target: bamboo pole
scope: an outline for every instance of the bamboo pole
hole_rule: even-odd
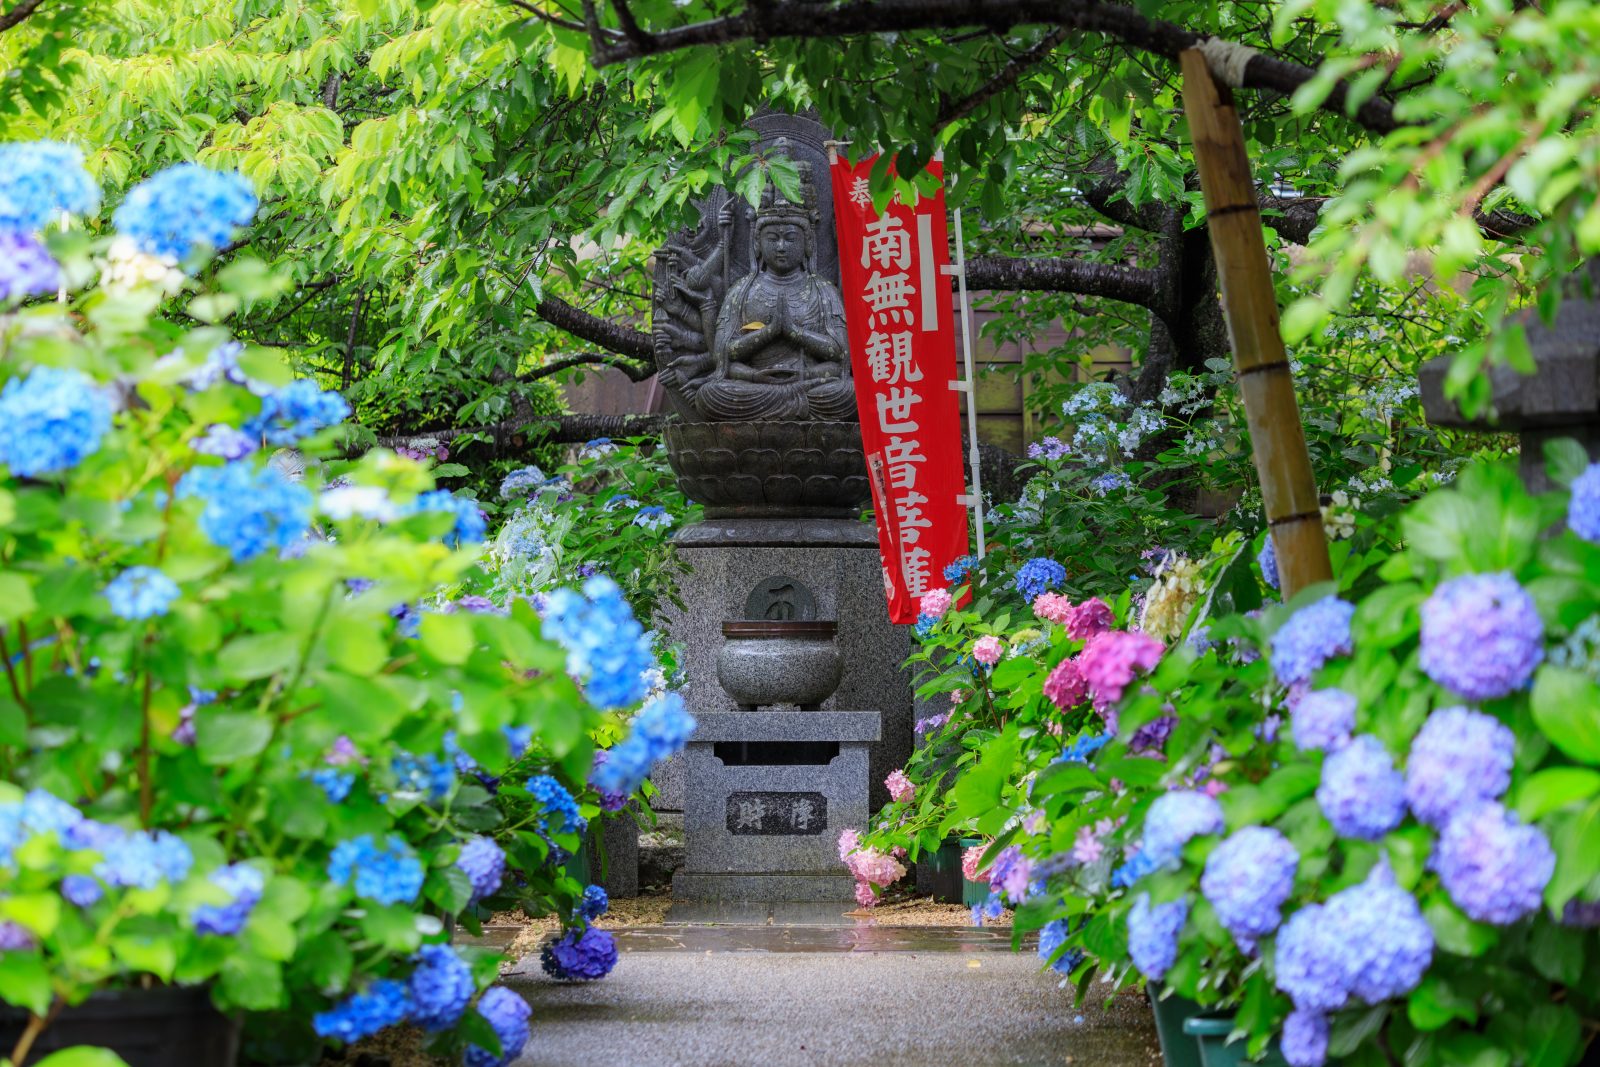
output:
[[[1233,353],[1236,378],[1245,410],[1268,523],[1274,541],[1282,596],[1288,601],[1298,590],[1333,577],[1320,511],[1320,504],[1283,341],[1256,193],[1243,133],[1230,90],[1216,81],[1204,53],[1194,48],[1180,53],[1184,102],[1208,217],[1208,226]]]

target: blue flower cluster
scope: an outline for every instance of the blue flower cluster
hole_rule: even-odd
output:
[[[490,1025],[499,1040],[501,1050],[497,1055],[477,1045],[468,1046],[464,1059],[464,1067],[505,1067],[520,1056],[529,1036],[529,1017],[532,1011],[523,999],[508,988],[497,986],[487,991],[479,1000],[476,1010]]]
[[[1142,893],[1134,902],[1127,919],[1129,954],[1136,967],[1148,980],[1159,981],[1176,961],[1179,936],[1187,919],[1189,908],[1188,901],[1183,899],[1152,906],[1149,893]]]
[[[530,779],[526,784],[527,789],[544,813],[539,820],[540,832],[547,834],[583,833],[587,825],[572,794],[552,776],[542,775]]]
[[[1329,1033],[1329,1023],[1326,1015],[1315,1011],[1295,1010],[1285,1020],[1280,1043],[1282,1055],[1290,1067],[1321,1067],[1326,1062]]]
[[[649,688],[645,674],[657,665],[650,641],[615,581],[598,575],[585,581],[582,593],[567,588],[559,589],[549,596],[543,618],[544,634],[560,643],[568,653],[568,671],[583,682],[588,699],[599,708],[622,708],[643,700]]]
[[[983,901],[972,905],[970,909],[970,921],[973,926],[978,927],[984,926],[986,921],[998,919],[1004,914],[1005,905],[1000,893],[992,890]]]
[[[1325,760],[1315,797],[1324,815],[1340,836],[1364,840],[1375,840],[1399,825],[1405,814],[1404,779],[1396,769],[1391,755],[1376,737],[1366,734],[1357,736]]]
[[[67,901],[80,908],[90,907],[102,899],[104,892],[100,882],[90,875],[76,874],[68,874],[62,879],[61,894]]]
[[[440,802],[449,795],[456,782],[456,770],[453,764],[431,753],[418,756],[402,750],[392,757],[391,770],[398,790],[423,793],[433,802]]]
[[[300,540],[309,529],[312,499],[309,489],[290,481],[271,465],[257,469],[247,462],[236,462],[217,467],[195,467],[185,474],[178,484],[177,494],[181,498],[198,498],[204,503],[198,525],[212,542],[228,550],[236,561],[247,561],[269,550],[283,551]]]
[[[350,406],[338,392],[322,390],[313,379],[298,379],[262,398],[262,405],[259,413],[244,424],[243,432],[253,438],[262,438],[271,446],[291,446],[314,433],[337,425],[350,415]]]
[[[504,477],[499,487],[499,496],[508,500],[526,496],[530,491],[547,484],[549,480],[543,471],[538,466],[529,466],[511,472]]]
[[[424,881],[424,868],[401,836],[390,834],[381,847],[370,833],[341,842],[331,852],[327,871],[330,881],[340,885],[350,884],[353,876],[356,897],[387,905],[408,903],[416,899]]]
[[[614,940],[608,932],[592,927],[587,927],[581,931],[569,930],[560,938],[545,945],[541,952],[541,965],[546,974],[561,980],[595,980],[605,977],[616,964],[618,956]]]
[[[72,369],[42,366],[34,368],[25,378],[12,378],[0,392],[0,459],[16,476],[35,477],[70,469],[98,450],[102,439],[111,427],[112,409],[109,398],[86,374]]]
[[[62,283],[60,267],[44,246],[36,238],[23,233],[0,231],[0,302],[17,301],[30,296],[44,295],[57,291]],[[0,205],[4,202],[3,194],[0,194]]]
[[[1014,586],[1019,593],[1030,602],[1041,594],[1056,589],[1065,581],[1066,573],[1064,566],[1053,560],[1043,557],[1035,557],[1024,562],[1015,575]]]
[[[320,1037],[337,1040],[350,1044],[406,1020],[411,1008],[407,985],[391,979],[379,979],[371,984],[365,992],[353,994],[328,1011],[317,1013],[312,1019],[314,1032]]]
[[[1600,543],[1600,462],[1591,465],[1572,482],[1567,520],[1568,526],[1578,537],[1591,542]]]
[[[495,893],[501,885],[505,870],[506,861],[504,852],[497,843],[490,838],[482,836],[474,836],[462,845],[455,865],[467,875],[472,888],[471,902],[476,902]]]
[[[85,215],[95,213],[101,202],[101,190],[85,168],[83,153],[76,147],[53,141],[0,143],[0,233],[37,233],[60,214]]]
[[[1483,802],[1500,798],[1509,786],[1514,759],[1515,738],[1511,730],[1494,717],[1459,706],[1435,709],[1413,740],[1406,767],[1405,798],[1414,815],[1425,824],[1441,829],[1456,815]]]
[[[1274,539],[1269,529],[1265,537],[1263,546],[1256,558],[1257,563],[1265,583],[1274,590],[1280,589],[1280,580]]]
[[[1439,837],[1432,863],[1452,900],[1472,919],[1499,925],[1512,924],[1540,909],[1544,889],[1554,872],[1556,857],[1546,835],[1537,827],[1525,825],[1498,802],[1482,803],[1452,819]]]
[[[612,812],[619,811],[626,806],[630,797],[629,793],[606,789],[596,786],[600,806],[603,811]],[[594,754],[591,766],[590,779],[591,785],[602,776],[601,769],[610,761],[610,752],[604,749],[597,749]]]
[[[137,831],[117,836],[99,848],[103,858],[93,873],[108,885],[146,889],[153,888],[162,882],[176,883],[186,879],[194,863],[192,851],[182,840],[166,831]]]
[[[1207,858],[1201,880],[1201,891],[1211,904],[1220,922],[1232,935],[1243,950],[1252,951],[1257,940],[1275,930],[1281,921],[1281,909],[1292,893],[1299,855],[1293,845],[1276,829],[1250,825],[1227,837]]]
[[[335,768],[320,768],[311,772],[309,776],[314,783],[323,790],[329,801],[335,804],[342,803],[352,791],[355,781],[355,775],[350,772],[341,771]]]
[[[577,915],[586,921],[592,922],[605,914],[609,907],[609,900],[605,889],[598,885],[591,885],[586,887],[578,903],[576,910]]]
[[[1225,825],[1222,809],[1216,800],[1204,793],[1195,791],[1171,791],[1157,798],[1151,805],[1146,816],[1140,855],[1158,867],[1178,860],[1185,844],[1194,837],[1222,833]]]
[[[648,704],[634,719],[629,736],[608,752],[606,761],[592,772],[591,781],[600,789],[629,796],[639,789],[655,763],[683,749],[694,732],[695,722],[677,693],[667,693]]]
[[[223,424],[212,424],[204,435],[193,440],[192,447],[198,454],[214,456],[229,461],[240,459],[255,451],[257,447],[257,440],[234,428]]]
[[[1097,495],[1103,496],[1118,490],[1131,488],[1133,483],[1130,476],[1124,470],[1117,470],[1100,474],[1091,480],[1090,485]]]
[[[1333,596],[1328,596],[1298,610],[1271,637],[1270,661],[1275,674],[1286,686],[1308,681],[1332,657],[1349,653],[1352,647],[1351,622],[1355,611],[1354,606]]]
[[[243,863],[237,863],[215,869],[209,876],[209,881],[232,896],[229,903],[222,905],[202,904],[195,907],[192,918],[195,930],[202,935],[235,936],[242,930],[262,896],[265,886],[265,878],[258,869]]]
[[[1323,750],[1331,752],[1344,745],[1354,732],[1356,723],[1357,699],[1343,690],[1330,688],[1306,693],[1293,702],[1291,709],[1291,727],[1294,744],[1301,751]]]
[[[973,555],[964,555],[959,557],[945,567],[942,575],[948,584],[955,585],[966,579],[978,563],[978,558]]]
[[[423,512],[440,512],[453,514],[456,518],[454,524],[444,537],[445,543],[453,547],[483,542],[487,534],[487,524],[483,513],[475,501],[457,497],[448,490],[438,489],[420,495],[403,510],[407,514],[415,514]]]
[[[1067,940],[1070,934],[1070,920],[1057,918],[1040,929],[1037,953],[1040,959],[1049,965],[1052,970],[1063,975],[1068,974],[1078,966],[1084,958],[1084,952],[1080,949],[1074,948],[1065,952],[1052,963],[1051,959]]]
[[[408,981],[409,1019],[427,1031],[436,1033],[453,1027],[461,1018],[476,989],[471,969],[449,945],[431,944],[422,947],[417,954],[417,964]]]
[[[1114,736],[1105,732],[1104,734],[1083,734],[1078,737],[1057,756],[1050,763],[1075,762],[1087,762],[1088,757],[1111,741]]]
[[[1524,687],[1543,658],[1544,628],[1533,600],[1510,573],[1464,575],[1441,583],[1420,608],[1421,667],[1433,681],[1467,699],[1477,701],[1500,698]]]
[[[201,249],[217,250],[227,245],[236,230],[252,221],[259,204],[250,182],[237,173],[215,171],[189,162],[168,168],[135,186],[114,213],[113,222],[119,233],[132,239],[141,252],[182,261]]]
[[[122,571],[103,591],[115,615],[128,620],[142,620],[165,615],[182,592],[177,584],[157,568],[145,566],[133,566]]]

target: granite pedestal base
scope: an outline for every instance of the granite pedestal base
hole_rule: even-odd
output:
[[[686,900],[785,901],[851,901],[855,882],[838,859],[837,842],[842,829],[865,827],[868,813],[868,749],[881,736],[878,712],[735,712],[703,714],[684,756],[686,776],[686,861],[673,880],[674,897]]]

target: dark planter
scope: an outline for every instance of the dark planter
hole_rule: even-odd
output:
[[[1233,1018],[1228,1017],[1197,1015],[1183,1021],[1183,1031],[1197,1042],[1202,1067],[1237,1067],[1250,1061],[1246,1059],[1247,1042],[1243,1040],[1228,1043],[1227,1038],[1234,1028]],[[1269,1045],[1262,1059],[1254,1062],[1264,1067],[1288,1067],[1276,1042],[1272,1041]]]
[[[961,902],[969,906],[985,904],[990,893],[990,886],[986,880],[975,881],[967,880],[963,875]],[[960,853],[964,853],[967,848],[983,845],[985,841],[975,838],[960,839],[957,860],[957,869],[960,870]]]
[[[1169,1067],[1203,1067],[1200,1049],[1195,1038],[1184,1031],[1187,1021],[1200,1015],[1202,1010],[1196,1002],[1174,995],[1162,996],[1163,990],[1152,983],[1147,989],[1154,1013],[1164,1063]]]
[[[237,1058],[240,1022],[214,1009],[208,987],[167,988],[148,990],[115,990],[96,993],[78,1006],[64,1009],[33,1043],[26,1062],[30,1064],[57,1050],[83,1045],[109,1049],[133,1067],[232,1067]],[[9,1054],[26,1029],[28,1013],[6,1007],[0,1010],[0,1055]]]
[[[965,903],[964,879],[961,868],[962,846],[957,839],[948,839],[936,850],[927,854],[924,861],[927,865],[928,875],[922,888],[933,896],[934,900],[940,903]]]

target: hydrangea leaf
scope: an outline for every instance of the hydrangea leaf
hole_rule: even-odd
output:
[[[48,1009],[53,995],[51,981],[41,956],[38,952],[11,951],[0,954],[0,999],[15,1006],[27,1009],[37,1015],[44,1015]]]
[[[1519,815],[1530,821],[1538,820],[1545,815],[1563,808],[1576,801],[1589,798],[1600,792],[1600,772],[1585,768],[1569,767],[1554,767],[1539,771],[1527,779],[1518,791],[1515,807]]]
[[[1585,675],[1574,670],[1547,665],[1539,670],[1533,686],[1531,708],[1536,722],[1551,742],[1567,756],[1585,763],[1600,764],[1600,717],[1594,713],[1600,706],[1600,686]]]
[[[256,756],[266,747],[272,735],[273,727],[271,720],[246,713],[221,712],[196,716],[196,746],[204,763],[221,766]]]

